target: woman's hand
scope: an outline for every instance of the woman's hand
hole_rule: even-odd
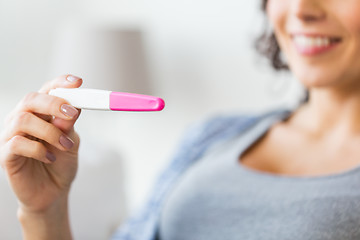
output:
[[[26,235],[26,227],[36,223],[36,219],[49,220],[57,217],[60,222],[63,217],[67,218],[67,200],[71,184],[76,174],[78,163],[79,138],[73,127],[81,112],[69,105],[67,101],[60,98],[48,95],[49,90],[60,87],[65,88],[78,88],[82,83],[82,79],[70,75],[64,75],[44,85],[39,92],[28,94],[7,117],[5,121],[5,126],[0,135],[0,164],[5,171],[9,182],[19,201],[18,217],[22,223]],[[46,226],[47,231],[51,230],[51,226]]]

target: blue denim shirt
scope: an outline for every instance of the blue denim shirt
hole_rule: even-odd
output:
[[[116,231],[112,237],[113,240],[152,240],[156,239],[157,228],[162,207],[167,195],[183,172],[192,164],[202,157],[206,150],[215,144],[239,135],[243,133],[248,129],[263,119],[272,115],[281,117],[289,114],[290,110],[273,110],[262,114],[254,115],[242,115],[220,116],[213,117],[203,122],[193,125],[186,133],[181,141],[177,151],[170,163],[159,177],[148,200],[141,210]]]

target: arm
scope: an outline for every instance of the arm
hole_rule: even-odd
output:
[[[67,203],[68,201],[68,197],[64,196],[51,206],[52,207],[42,212],[35,212],[27,211],[23,208],[19,208],[17,214],[23,230],[24,240],[40,239],[38,240],[47,239],[51,239],[68,240],[72,239],[69,220]]]
[[[50,89],[61,87],[73,88],[78,87],[82,84],[82,79],[68,75],[64,75],[48,83],[38,92],[28,94],[8,116],[5,122],[5,126],[0,135],[0,163],[6,174],[11,187],[18,199],[18,218],[22,227],[24,239],[29,240],[40,240],[44,239],[67,240],[72,239],[68,214],[68,197],[72,181],[75,177],[77,169],[79,138],[73,127],[80,113],[79,111],[71,106],[63,99],[48,95]]]

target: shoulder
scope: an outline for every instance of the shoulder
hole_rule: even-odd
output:
[[[217,114],[200,120],[196,122],[191,126],[187,130],[185,136],[187,140],[198,144],[206,142],[213,141],[219,139],[219,140],[230,137],[240,134],[244,132],[248,129],[260,122],[266,119],[274,117],[280,117],[286,115],[288,115],[291,111],[287,109],[273,109],[269,110],[255,113],[250,112],[246,112],[226,114]]]

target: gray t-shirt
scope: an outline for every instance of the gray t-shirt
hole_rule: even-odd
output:
[[[297,177],[283,176],[261,172],[247,168],[238,162],[239,156],[268,130],[270,126],[280,119],[272,118],[266,118],[241,136],[213,147],[205,156],[186,171],[170,194],[163,208],[159,224],[158,239],[163,240],[277,240],[360,240],[360,166],[342,173],[315,177]]]

